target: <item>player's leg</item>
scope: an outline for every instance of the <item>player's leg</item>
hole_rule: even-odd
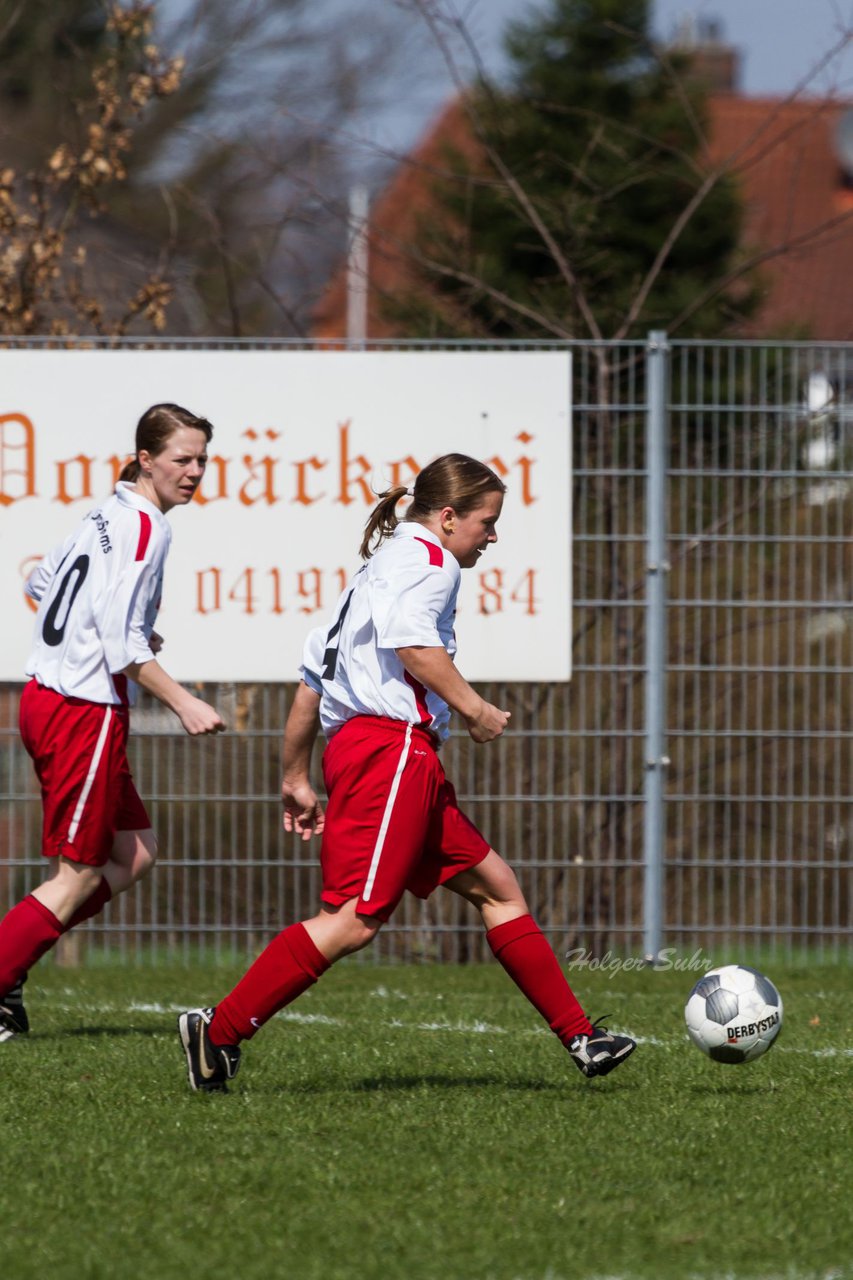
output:
[[[99,869],[58,856],[54,861],[53,875],[9,911],[0,923],[0,1022],[0,1030],[4,1031],[3,1039],[29,1030],[29,1022],[23,1002],[22,986],[30,969],[61,937],[78,906],[94,892],[100,878]]]
[[[472,903],[480,913],[487,931],[486,936],[493,953],[515,983],[565,1046],[579,1069],[587,1076],[607,1074],[633,1051],[636,1043],[628,1037],[612,1035],[605,1027],[593,1027],[574,994],[553,951],[530,912],[513,871],[495,851],[491,849],[480,862],[446,882],[446,886]]]
[[[179,1017],[179,1029],[187,1060],[191,1087],[220,1090],[235,1073],[239,1042],[250,1038],[274,1013],[294,1001],[340,957],[368,945],[395,908],[421,855],[428,814],[438,785],[434,751],[415,750],[416,736],[406,724],[382,721],[369,724],[351,722],[337,733],[324,752],[323,765],[328,799],[321,852],[323,906],[315,917],[287,928],[270,943],[233,990],[214,1009],[189,1011]]]
[[[116,737],[115,747],[108,763],[109,792],[104,804],[102,821],[109,833],[108,855],[102,863],[102,877],[92,896],[78,908],[68,926],[68,930],[98,914],[112,898],[126,891],[153,868],[157,854],[157,843],[147,811],[135,788],[126,753],[127,727],[126,718],[122,718]]]
[[[560,1040],[568,1046],[577,1035],[591,1032],[591,1025],[567,981],[553,951],[530,912],[512,868],[491,848],[485,858],[475,866],[448,881],[445,886],[468,900],[480,913],[492,951],[512,979],[543,1017]]]
[[[68,932],[84,921],[99,914],[111,900],[127,890],[151,871],[155,863],[158,849],[156,838],[152,829],[148,827],[142,830],[121,830],[116,832],[109,859],[103,866],[101,879],[91,896],[77,908],[67,926]]]
[[[265,949],[230,993],[214,1008],[188,1010],[178,1018],[178,1029],[186,1056],[189,1082],[193,1090],[222,1091],[237,1072],[240,1056],[239,1043],[250,1038],[279,1011],[294,1001],[319,979],[336,960],[370,944],[383,921],[359,914],[357,898],[336,907],[324,907],[315,917],[285,928]]]
[[[109,860],[100,868],[91,868],[81,871],[78,864],[68,864],[79,869],[68,876],[61,858],[52,878],[34,892],[33,897],[55,916],[65,934],[84,921],[100,913],[112,898],[127,889],[151,870],[156,859],[157,843],[150,826],[143,831],[117,831]],[[23,998],[23,989],[32,959],[23,972],[0,999],[0,1036],[3,1028],[14,1035],[29,1031],[29,1020]],[[54,933],[49,916],[44,916],[44,925],[49,937]],[[77,903],[66,922],[67,908]],[[23,918],[33,917],[24,909]],[[56,911],[51,906],[51,902],[56,902]],[[45,951],[53,944],[49,941]],[[36,958],[45,953],[41,950]]]
[[[368,945],[381,927],[382,920],[358,913],[358,899],[353,899],[338,907],[325,907],[314,917],[287,927],[270,942],[229,995],[219,1002],[210,1029],[212,1042],[222,1044],[237,1044],[252,1037],[277,1012],[291,1003],[313,984],[339,959]]]
[[[102,909],[113,893],[105,868],[118,847],[119,862],[142,865],[155,848],[149,820],[132,783],[126,756],[127,713],[125,708],[71,702],[32,681],[23,692],[20,710],[21,737],[32,759],[41,786],[43,802],[42,853],[53,862],[53,874],[0,921],[0,1026],[13,1034],[29,1028],[20,988],[33,964],[69,929]],[[138,827],[143,849],[123,831],[116,829]],[[119,880],[128,873],[126,865],[115,868]]]

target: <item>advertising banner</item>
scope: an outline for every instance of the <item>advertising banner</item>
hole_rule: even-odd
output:
[[[368,351],[229,350],[16,350],[0,352],[0,583],[7,616],[0,641],[0,681],[22,680],[35,616],[23,583],[36,562],[111,492],[122,464],[133,451],[133,432],[140,414],[154,402],[175,402],[211,420],[215,430],[202,489],[188,508],[170,512],[173,535],[157,629],[165,639],[161,662],[181,681],[289,681],[297,678],[305,635],[331,616],[337,597],[358,565],[361,533],[379,492],[393,484],[411,484],[419,469],[442,452],[463,452],[488,462],[508,485],[496,545],[489,547],[476,567],[463,572],[458,618],[458,666],[469,680],[564,681],[570,677],[570,357],[566,352]]]

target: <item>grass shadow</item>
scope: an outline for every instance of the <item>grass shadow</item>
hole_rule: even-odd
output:
[[[78,1026],[60,1031],[38,1033],[32,1038],[40,1040],[53,1040],[84,1037],[89,1038],[106,1038],[130,1036],[141,1036],[152,1037],[166,1034],[162,1026],[150,1027],[122,1026]]]
[[[328,1093],[338,1094],[342,1091],[359,1094],[370,1093],[411,1093],[423,1089],[442,1091],[485,1089],[511,1093],[530,1094],[538,1093],[568,1096],[567,1084],[582,1086],[592,1084],[581,1079],[556,1082],[535,1078],[521,1078],[509,1080],[497,1074],[460,1075],[436,1073],[398,1074],[387,1073],[343,1083],[339,1079],[276,1085],[272,1091],[277,1093],[322,1095]],[[608,1090],[620,1087],[608,1081]],[[630,1082],[622,1082],[621,1088],[631,1087]],[[570,1090],[573,1097],[577,1097],[577,1089]]]

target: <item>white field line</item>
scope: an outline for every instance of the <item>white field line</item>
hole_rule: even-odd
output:
[[[476,1019],[472,1021],[439,1019],[427,1021],[410,1021],[396,1017],[381,1020],[377,1025],[387,1028],[428,1033],[442,1033],[472,1035],[549,1036],[550,1032],[545,1026],[529,1028],[510,1028],[492,1024]],[[168,1003],[133,1001],[127,1004],[74,1002],[54,1002],[48,995],[45,1002],[53,1009],[66,1013],[86,1014],[145,1013],[164,1015],[182,1013],[188,1006],[184,1003]],[[774,1054],[787,1053],[804,1055],[819,1058],[853,1058],[853,1047],[828,1046],[815,1049],[781,1043],[774,1047]],[[285,1009],[275,1016],[281,1020],[303,1025],[345,1026],[350,1024],[349,1020],[318,1013],[304,1013],[297,1009]],[[665,1037],[645,1036],[626,1028],[621,1028],[641,1045],[667,1049],[689,1046],[687,1035]],[[407,996],[379,988],[370,995],[406,1000]]]

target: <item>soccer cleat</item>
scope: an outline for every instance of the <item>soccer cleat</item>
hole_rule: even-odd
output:
[[[23,1001],[22,990],[26,977],[24,977],[0,999],[0,1041],[9,1039],[16,1035],[29,1033],[29,1021]]]
[[[189,1084],[194,1091],[227,1092],[227,1082],[236,1076],[240,1061],[240,1048],[232,1045],[217,1046],[211,1042],[208,1029],[215,1012],[214,1008],[199,1008],[182,1013],[178,1020],[179,1035],[186,1054]]]
[[[636,1042],[627,1036],[611,1034],[604,1026],[599,1025],[604,1019],[600,1017],[592,1026],[592,1032],[575,1036],[568,1048],[569,1054],[582,1073],[589,1078],[606,1075],[621,1064],[636,1049]]]

